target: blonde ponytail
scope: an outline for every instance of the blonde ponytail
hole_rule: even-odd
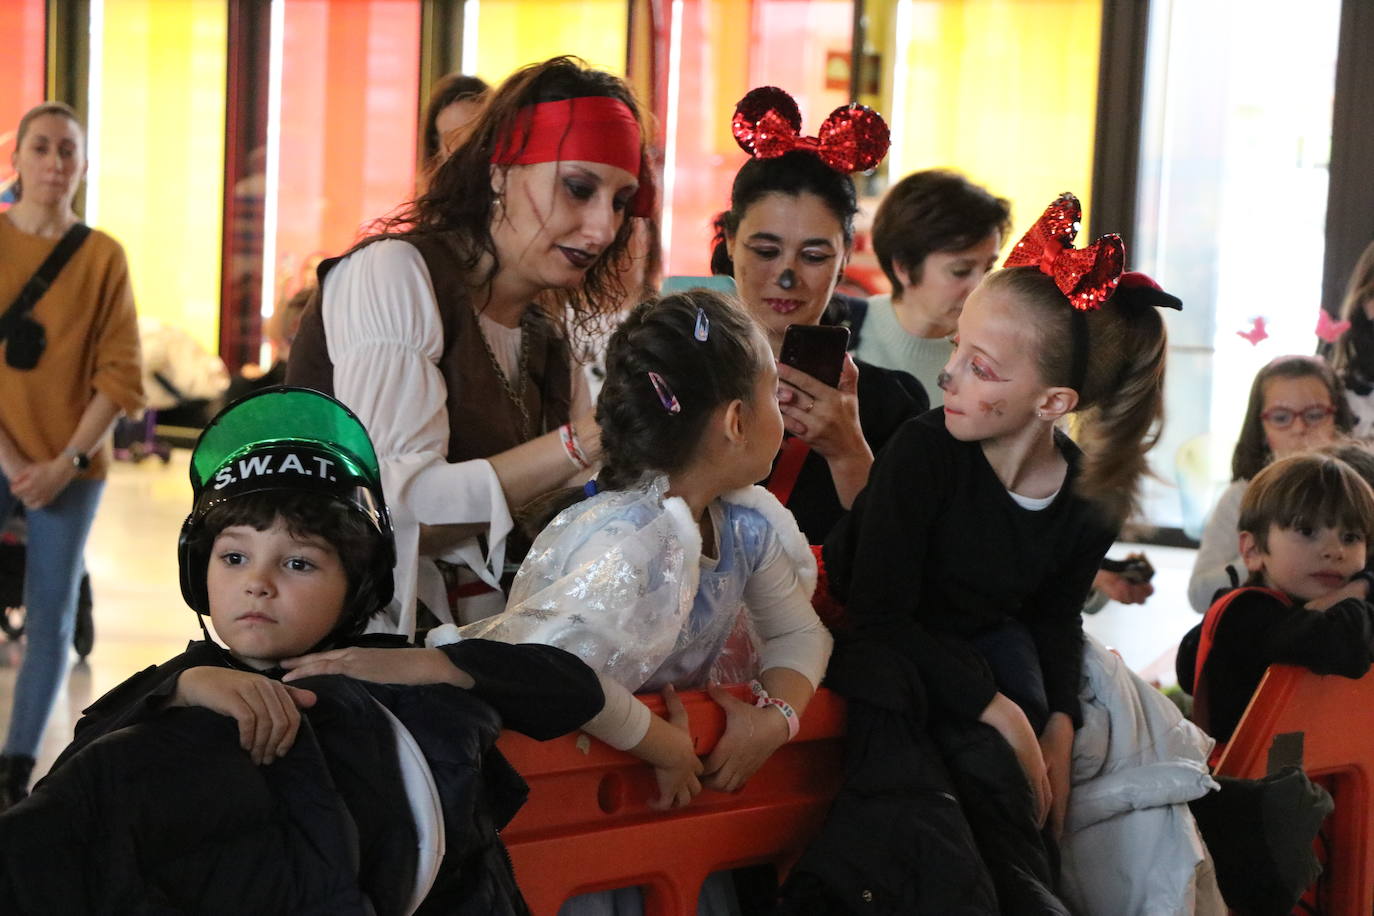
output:
[[[1046,384],[1072,388],[1074,321],[1083,321],[1087,347],[1086,371],[1078,392],[1078,441],[1085,457],[1074,487],[1081,496],[1098,507],[1111,523],[1120,524],[1138,509],[1140,480],[1149,470],[1145,455],[1157,442],[1163,415],[1163,387],[1167,337],[1160,311],[1153,306],[1123,303],[1124,296],[1112,296],[1099,309],[1076,313],[1053,280],[1032,266],[1005,269],[988,276],[983,285],[1006,290],[1032,312],[1032,323],[1038,335],[1037,365]]]
[[[1160,311],[1153,306],[1120,305],[1110,298],[1101,309],[1087,314],[1089,337],[1088,369],[1078,408],[1082,422],[1078,440],[1086,458],[1076,484],[1079,493],[1100,507],[1113,523],[1122,523],[1139,509],[1140,481],[1149,471],[1146,453],[1157,444],[1163,417],[1163,391],[1167,336]]]

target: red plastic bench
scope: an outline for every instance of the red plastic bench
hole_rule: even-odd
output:
[[[656,812],[646,805],[658,792],[650,767],[581,734],[541,743],[507,731],[498,746],[530,785],[530,799],[502,834],[513,861],[517,880],[535,916],[553,916],[564,900],[584,892],[641,885],[646,890],[645,916],[694,916],[701,883],[713,871],[769,862],[785,873],[819,827],[841,781],[841,740],[844,728],[843,701],[822,689],[807,708],[798,737],[775,753],[739,793],[727,794],[705,790],[687,807],[669,812]],[[724,712],[703,692],[682,693],[698,754],[708,754],[724,730]],[[646,698],[656,714],[663,711],[658,698]],[[747,700],[748,687],[730,688]]]
[[[1330,844],[1325,870],[1327,913],[1337,916],[1369,916],[1374,910],[1374,741],[1374,671],[1357,681],[1337,676],[1322,676],[1300,667],[1276,665],[1269,668],[1216,767],[1217,774],[1258,779],[1300,753],[1301,765],[1309,777],[1321,777],[1335,799],[1335,808],[1326,825]]]

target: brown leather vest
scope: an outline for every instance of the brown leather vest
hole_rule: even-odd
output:
[[[504,386],[499,371],[488,353],[470,299],[470,292],[459,273],[460,256],[451,233],[404,238],[422,254],[436,297],[443,334],[443,349],[438,366],[448,389],[446,404],[450,427],[447,460],[453,462],[486,457],[502,452],[568,422],[571,403],[571,369],[569,347],[558,326],[536,306],[528,309],[521,323],[527,375],[522,398],[533,429],[522,429],[524,421]],[[308,387],[333,395],[333,365],[329,358],[322,313],[322,291],[326,275],[342,258],[323,261],[318,268],[318,287],[304,313],[292,347],[287,372],[287,384]],[[404,402],[394,407],[404,411]]]

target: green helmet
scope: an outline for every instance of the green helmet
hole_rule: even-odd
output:
[[[394,588],[395,542],[374,448],[360,420],[340,402],[320,392],[306,388],[274,387],[251,394],[226,407],[209,423],[198,439],[189,464],[194,504],[181,529],[178,553],[182,593],[189,606],[201,615],[210,611],[206,579],[210,548],[201,535],[206,514],[216,506],[247,494],[268,491],[314,492],[360,514],[378,533],[378,546],[368,569],[348,571],[355,586],[335,634],[361,631],[367,620],[391,600]]]

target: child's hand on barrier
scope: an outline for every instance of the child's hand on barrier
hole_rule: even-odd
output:
[[[726,712],[726,729],[705,763],[705,786],[719,791],[732,792],[739,790],[776,750],[788,741],[789,730],[786,718],[774,707],[761,708],[742,701],[716,683],[708,686],[708,694]]]
[[[647,751],[652,745],[652,752],[643,754],[653,766],[660,797],[649,802],[649,807],[655,810],[664,810],[686,806],[701,790],[701,783],[698,778],[702,771],[702,764],[696,753],[690,734],[687,713],[674,688],[669,684],[662,693],[666,708],[665,719],[655,718],[651,723],[651,733],[639,747]]]
[[[1052,799],[1049,814],[1049,822],[1052,833],[1056,840],[1062,835],[1071,787],[1071,771],[1074,728],[1070,717],[1060,711],[1052,714],[1039,740],[1052,792]]]
[[[1053,794],[1040,742],[1024,713],[1014,702],[999,692],[994,697],[980,716],[980,721],[995,728],[1011,746],[1026,775],[1033,793],[1037,826],[1043,826],[1049,813]]]
[[[240,745],[257,765],[268,764],[285,755],[293,745],[300,723],[299,708],[313,706],[317,696],[311,691],[286,685],[262,675],[226,668],[199,666],[187,669],[178,677],[176,690],[168,705],[202,707],[237,720],[239,728]]]

